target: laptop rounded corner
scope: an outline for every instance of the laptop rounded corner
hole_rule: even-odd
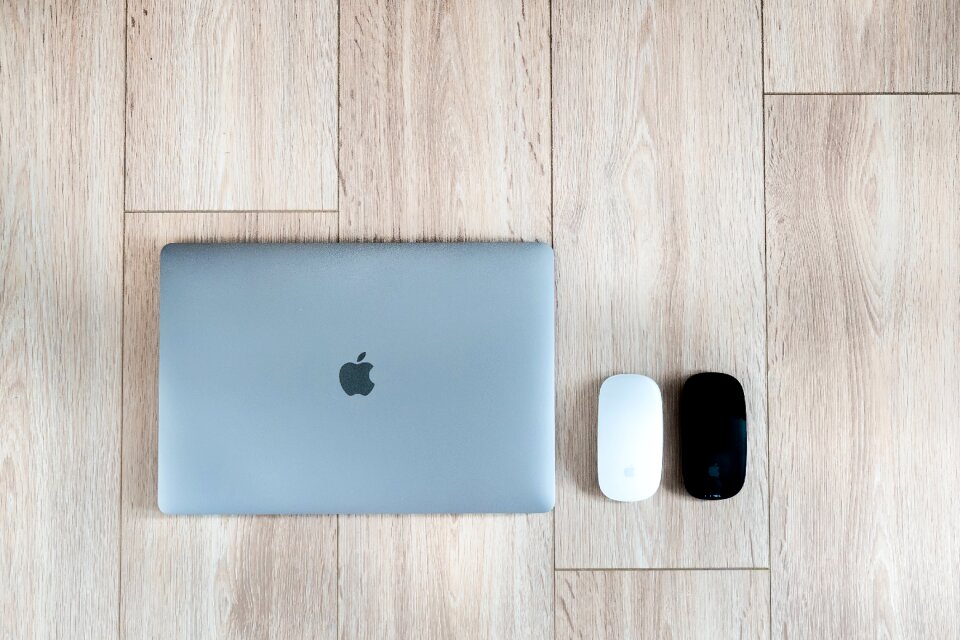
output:
[[[182,243],[174,242],[169,242],[164,244],[160,251],[160,257],[161,261],[172,252],[175,251],[176,247]]]
[[[169,503],[162,494],[158,494],[157,501],[157,506],[160,513],[166,516],[172,516],[178,514],[176,510]]]
[[[556,506],[556,497],[555,492],[552,492],[548,495],[543,496],[541,501],[537,504],[533,513],[548,513],[553,512]]]
[[[555,253],[553,247],[546,242],[542,241],[536,241],[532,243],[535,246],[538,252],[544,254],[552,261],[554,258]]]

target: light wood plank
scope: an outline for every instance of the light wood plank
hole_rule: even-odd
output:
[[[767,0],[764,5],[766,90],[777,92],[954,92],[960,90],[960,3],[954,0]]]
[[[164,244],[175,241],[327,241],[336,239],[336,214],[311,213],[213,214],[191,213],[128,214],[126,225],[124,303],[124,345],[122,593],[122,633],[124,638],[335,638],[337,625],[336,576],[336,517],[174,517],[162,515],[157,507],[157,405],[159,252]]]
[[[340,226],[342,239],[499,239],[550,240],[549,179],[549,59],[547,2],[445,3],[429,6],[413,1],[346,0],[342,3],[343,161]],[[340,519],[340,595],[341,638],[552,638],[552,515],[509,516],[353,516]]]
[[[769,576],[766,570],[738,571],[563,571],[557,573],[557,640],[597,640],[633,638],[681,638],[688,640],[726,638],[769,639]]]
[[[127,210],[294,209],[335,209],[337,205],[337,0],[268,0],[253,2],[237,0],[188,1],[132,0],[128,1],[127,142]]]
[[[112,0],[89,2],[0,2],[0,638],[111,638],[117,635],[122,250],[123,50],[123,2]]]
[[[769,318],[773,620],[776,636],[930,638],[960,637],[960,511],[956,508],[960,485],[960,431],[957,427],[960,400],[960,97],[782,97],[767,101]]]
[[[759,8],[757,2],[689,3],[618,2],[595,5],[567,0],[554,3],[555,243],[558,271],[558,356],[559,482],[556,521],[557,567],[577,568],[672,567],[762,567],[768,564],[768,536],[765,402],[763,218]],[[749,429],[747,482],[739,496],[722,502],[697,501],[685,493],[680,475],[676,409],[681,384],[687,376],[706,369],[734,374],[745,386]],[[596,469],[597,399],[602,379],[621,371],[648,374],[660,384],[664,394],[665,425],[663,486],[653,498],[639,503],[615,503],[599,492]]]
[[[439,638],[552,638],[553,575],[551,557],[551,514],[529,515],[410,516],[340,516],[340,638]]]
[[[345,236],[357,239],[423,239],[446,240],[479,239],[550,240],[549,10],[547,0],[467,3],[370,0],[343,0],[341,22],[342,166],[340,230]]]

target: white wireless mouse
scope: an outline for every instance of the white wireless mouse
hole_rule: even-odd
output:
[[[598,475],[601,492],[612,500],[629,502],[647,499],[657,491],[661,481],[663,450],[663,417],[662,396],[658,385],[650,378],[642,375],[622,374],[607,378],[602,384],[599,395],[598,424]]]

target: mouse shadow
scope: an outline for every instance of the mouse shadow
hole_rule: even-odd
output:
[[[599,480],[597,466],[597,426],[599,390],[604,377],[600,376],[593,376],[576,387],[560,405],[562,419],[566,423],[564,427],[567,447],[559,447],[560,463],[564,474],[574,478],[577,489],[595,499],[606,499],[599,487]]]
[[[661,383],[661,390],[663,398],[664,422],[664,439],[662,487],[671,493],[684,498],[690,497],[685,488],[682,477],[679,417],[680,394],[685,377],[681,374],[675,373],[664,377]]]

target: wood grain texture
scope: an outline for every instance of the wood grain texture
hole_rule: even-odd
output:
[[[347,0],[342,2],[341,31],[342,130],[341,233],[356,239],[424,239],[447,240],[478,239],[550,240],[550,137],[549,10],[547,0],[511,0],[504,2],[439,2]]]
[[[568,1],[554,3],[555,244],[558,274],[558,379],[559,479],[556,524],[557,567],[574,568],[677,567],[765,567],[768,561],[768,536],[765,401],[763,217],[759,6],[751,1],[716,3],[587,3]],[[742,381],[746,394],[749,430],[747,483],[739,496],[722,502],[697,501],[686,494],[680,476],[676,410],[680,387],[686,376],[702,370],[726,371]],[[639,503],[616,503],[599,492],[596,468],[597,399],[602,379],[623,371],[648,375],[660,384],[665,398],[664,481],[655,497]]]
[[[443,3],[427,5],[409,0],[393,3],[370,0],[344,0],[341,15],[343,132],[340,232],[343,240],[376,239],[412,240],[499,239],[550,241],[549,18],[547,2]],[[550,514],[507,516],[353,516],[340,518],[340,638],[551,638],[553,633],[552,518]]]
[[[551,514],[527,515],[406,516],[340,516],[340,638],[430,638],[516,638],[545,639],[553,637],[552,618],[553,587]]]
[[[122,288],[123,2],[104,0],[85,3],[43,2],[0,2],[0,638],[111,638],[117,636],[120,411]]]
[[[336,638],[337,629],[336,572],[336,517],[175,517],[162,515],[157,508],[157,437],[158,301],[159,253],[164,244],[176,241],[328,241],[336,239],[336,214],[324,213],[264,213],[258,214],[146,213],[127,215],[125,237],[122,552],[121,630],[124,638]]]
[[[954,92],[960,90],[960,3],[954,0],[765,0],[764,19],[766,90],[776,92]]]
[[[127,124],[127,159],[126,206],[127,210],[294,209],[334,209],[337,205],[337,0],[269,0],[254,2],[235,0],[174,1],[132,0],[128,1]]]
[[[767,98],[770,423],[771,427],[772,617],[775,637],[866,638],[960,638],[960,510],[956,508],[960,484],[960,430],[956,427],[960,406],[960,107],[959,97],[815,97]]]
[[[769,576],[766,570],[736,571],[657,571],[562,571],[557,573],[557,640],[617,640],[629,638],[704,640],[720,638],[769,639],[769,612],[768,608]]]

